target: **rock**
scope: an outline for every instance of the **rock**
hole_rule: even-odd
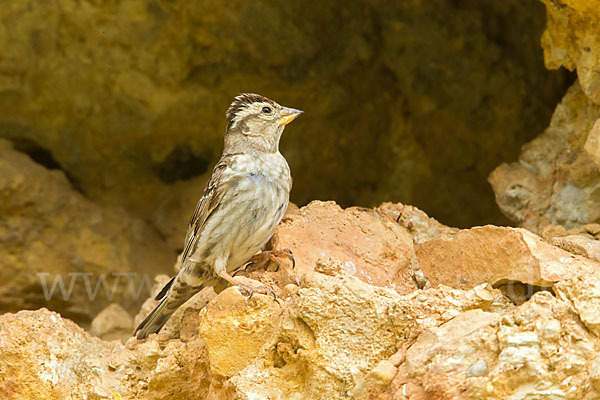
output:
[[[283,308],[270,295],[254,294],[250,300],[236,288],[228,288],[218,295],[215,300],[209,303],[200,321],[200,336],[206,345],[210,362],[210,369],[214,375],[228,378],[234,375],[253,361],[263,346],[273,335]]]
[[[592,398],[600,394],[597,389],[591,388],[592,380],[588,369],[595,361],[599,343],[596,337],[578,323],[577,316],[570,312],[567,305],[546,292],[534,294],[531,300],[507,313],[495,314],[475,310],[467,311],[451,321],[431,329],[424,334],[408,349],[406,358],[392,384],[392,390],[397,399],[406,399],[403,395],[409,389],[425,398],[448,399],[473,399],[524,398],[528,397],[573,399]],[[468,365],[473,365],[483,359],[488,367],[487,376],[466,377]]]
[[[596,3],[577,0],[542,0],[547,9],[547,28],[542,37],[546,66],[553,69],[562,66],[577,71],[578,81],[571,87],[555,110],[550,125],[543,134],[523,147],[518,163],[503,164],[493,171],[489,178],[494,190],[497,201],[503,213],[521,226],[539,233],[548,225],[563,225],[567,230],[587,224],[600,222],[600,123],[600,83],[598,61],[600,35],[596,27],[600,21],[600,9]]]
[[[82,398],[173,399],[199,398],[244,400],[270,398],[385,399],[472,399],[520,398],[528,394],[577,400],[600,395],[597,368],[600,345],[593,308],[599,288],[573,276],[556,283],[557,298],[546,292],[535,293],[530,300],[519,306],[511,305],[500,292],[486,284],[465,291],[442,286],[401,296],[393,290],[365,283],[334,263],[321,266],[328,274],[314,272],[305,276],[302,288],[287,286],[279,307],[270,297],[256,294],[248,301],[233,287],[212,298],[200,319],[198,332],[187,335],[158,334],[141,341],[130,338],[125,346],[116,341],[106,342],[91,336],[73,323],[48,310],[26,311],[0,316],[0,391],[7,400],[28,398],[53,399],[75,395]],[[177,311],[184,315],[199,312],[192,300]]]
[[[467,377],[479,377],[484,376],[488,373],[488,368],[486,362],[482,359],[478,359],[475,363],[470,366],[467,372]]]
[[[600,338],[600,277],[596,274],[586,274],[584,275],[576,275],[570,279],[559,282],[553,289],[558,298],[570,304],[574,311],[579,317],[588,330]]]
[[[106,341],[119,340],[124,343],[126,342],[133,332],[133,318],[118,304],[112,303],[98,314],[92,321],[90,331],[91,334],[97,336]]]
[[[430,240],[443,238],[444,239],[452,239],[459,231],[459,229],[446,226],[442,224],[433,218],[429,217],[425,212],[413,206],[386,202],[377,208],[377,212],[383,214],[396,221],[405,228],[412,236],[415,244],[420,244]]]
[[[547,27],[542,37],[542,46],[544,50],[545,63],[548,68],[556,68],[563,66],[571,70],[577,70],[578,80],[582,87],[585,94],[596,104],[600,104],[600,81],[598,77],[600,70],[598,66],[600,61],[600,52],[599,48],[600,36],[597,30],[597,25],[600,20],[600,9],[596,3],[583,0],[562,0],[558,2],[551,0],[540,0],[546,5],[547,17]]]
[[[0,317],[0,391],[6,400],[35,399],[91,398],[98,399],[167,399],[205,397],[208,392],[209,378],[206,362],[206,353],[200,340],[187,343],[177,340],[159,342],[155,339],[146,341],[130,343],[125,347],[116,341],[106,342],[91,336],[75,324],[55,313],[43,309],[36,311],[22,311],[16,314],[5,314]]]
[[[391,361],[384,360],[380,362],[358,383],[353,392],[352,398],[359,400],[372,398],[373,395],[389,390],[389,386],[393,379],[397,373],[397,369]]]
[[[596,169],[600,170],[600,119],[594,123],[592,128],[589,132],[584,146],[584,150],[590,158],[595,163]]]
[[[37,311],[22,311],[16,314],[4,314],[0,316],[0,392],[6,400],[29,399],[50,400],[68,398],[72,395],[103,399],[108,399],[113,393],[111,386],[119,383],[110,379],[107,374],[108,366],[106,361],[115,352],[122,347],[118,342],[105,342],[97,338],[92,337],[70,320],[62,318],[59,314],[44,309]]]
[[[432,240],[416,246],[416,253],[421,270],[433,286],[444,284],[456,288],[465,289],[484,283],[497,286],[502,284],[521,283],[532,286],[549,287],[562,280],[578,274],[586,274],[600,271],[600,264],[583,257],[574,255],[549,244],[536,235],[522,228],[483,226],[461,231],[451,240],[442,239]]]
[[[384,393],[393,377],[396,363],[404,361],[397,350],[410,345],[424,330],[450,320],[470,309],[505,310],[510,307],[499,291],[486,287],[471,291],[460,291],[445,287],[417,292],[402,296],[387,288],[381,288],[362,282],[342,268],[334,275],[316,273],[307,278],[306,283],[287,305],[282,315],[278,331],[259,353],[255,361],[230,379],[226,385],[230,398],[240,399],[263,398],[317,398],[338,399],[349,398],[352,393],[361,398]]]
[[[591,367],[590,374],[591,381],[593,386],[595,390],[600,392],[600,357],[597,357],[593,362]]]
[[[400,199],[420,205],[446,222],[465,226],[482,221],[497,222],[501,219],[484,179],[492,168],[515,153],[530,132],[540,131],[566,84],[566,74],[544,70],[538,41],[545,23],[542,4],[516,0],[473,2],[462,4],[439,0],[413,3],[359,0],[350,4],[338,0],[314,7],[287,1],[236,2],[233,6],[219,1],[154,1],[132,0],[122,3],[64,0],[14,0],[0,12],[0,48],[4,49],[0,69],[0,136],[14,140],[25,152],[46,155],[46,163],[60,166],[92,201],[121,208],[148,221],[166,238],[173,250],[181,247],[187,223],[210,171],[221,151],[225,109],[239,91],[256,91],[307,112],[283,136],[282,151],[290,160],[295,181],[293,200],[302,205],[316,198],[336,199],[344,206],[355,204],[374,206],[386,199]]]
[[[47,169],[31,160],[28,156],[14,150],[7,141],[0,139],[0,271],[0,312],[43,307],[51,308],[85,325],[111,302],[117,302],[130,311],[136,310],[149,292],[151,277],[172,263],[172,253],[156,232],[144,222],[128,215],[123,210],[103,208],[92,202],[74,189],[63,172]]]
[[[600,262],[600,240],[591,239],[589,236],[581,235],[569,235],[562,237],[556,237],[552,239],[551,243],[556,246],[571,253],[583,256],[596,261]]]
[[[360,281],[343,269],[333,276],[316,273],[307,278],[299,293],[291,299],[282,316],[278,331],[262,350],[256,360],[229,380],[230,389],[238,399],[263,398],[290,398],[294,397],[339,399],[347,397],[344,393],[349,392],[359,380],[382,360],[396,353],[398,325],[386,316],[393,310],[400,296],[392,290],[378,287]]]
[[[569,90],[555,111],[548,129],[541,135],[523,147],[518,163],[504,164],[495,169],[489,177],[496,196],[496,200],[502,211],[510,218],[521,226],[539,233],[548,225],[562,225],[567,229],[600,221],[600,174],[590,155],[584,149],[584,145],[593,126],[600,117],[600,107],[585,95],[577,82]]]
[[[292,273],[302,276],[313,271],[318,264],[324,262],[331,264],[330,259],[337,261],[350,273],[365,282],[381,286],[392,287],[401,293],[408,293],[416,288],[411,278],[412,272],[411,264],[414,254],[412,238],[407,231],[393,220],[376,211],[363,208],[353,207],[343,210],[333,202],[313,201],[307,206],[286,215],[271,241],[269,246],[274,249],[289,248],[293,253],[296,263],[296,269]]]

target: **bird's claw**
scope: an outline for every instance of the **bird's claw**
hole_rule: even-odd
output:
[[[255,291],[254,289],[248,287],[238,286],[239,290],[240,290],[241,294],[247,296],[246,302],[247,301],[248,301],[252,298]],[[268,288],[266,288],[266,293],[264,294],[269,294],[273,297],[273,301],[275,301],[278,305],[282,306],[276,294],[272,289]]]
[[[248,269],[252,270],[253,267],[261,264],[265,264],[264,268],[266,269],[268,267],[268,263],[271,262],[276,265],[274,272],[279,271],[281,264],[279,257],[287,257],[291,261],[292,265],[292,269],[294,269],[296,264],[295,259],[292,252],[289,248],[284,248],[286,249],[263,251],[262,253],[258,254],[251,258],[246,266],[245,265],[244,271],[248,270]]]
[[[241,286],[238,286],[238,290],[239,290],[241,294],[247,296],[247,300],[250,300],[252,297],[254,293],[254,291],[253,289]]]
[[[230,283],[238,288],[238,289],[242,295],[247,296],[247,300],[251,299],[254,293],[258,293],[273,296],[274,301],[280,304],[276,294],[273,290],[262,283],[248,278],[244,276],[240,276],[231,279]]]
[[[296,265],[295,259],[292,252],[289,248],[287,248],[282,251],[287,252],[288,256],[292,263],[292,269],[294,269]]]

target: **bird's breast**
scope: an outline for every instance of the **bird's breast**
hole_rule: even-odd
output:
[[[250,155],[240,155],[233,160],[230,170],[232,174],[239,174],[247,177],[257,183],[262,183],[269,182],[282,187],[290,193],[292,181],[289,167],[284,157],[279,153],[272,154]]]
[[[221,259],[227,259],[226,269],[230,271],[240,266],[265,245],[273,234],[282,217],[288,205],[291,180],[286,162],[284,166],[277,158],[272,162],[247,158],[242,162],[238,161],[236,165],[232,165],[227,173],[231,175],[225,178],[228,184],[218,208],[207,222],[202,232],[193,258],[198,260],[203,259],[210,263],[214,260]]]

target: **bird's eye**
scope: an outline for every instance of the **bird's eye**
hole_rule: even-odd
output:
[[[271,113],[272,109],[270,107],[266,106],[262,108],[262,112],[266,114],[267,114]]]

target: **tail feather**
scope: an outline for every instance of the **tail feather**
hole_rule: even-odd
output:
[[[158,333],[178,307],[184,303],[196,293],[202,289],[202,287],[193,287],[176,279],[171,279],[161,291],[157,299],[162,295],[162,299],[154,309],[137,327],[133,335],[138,339],[143,339],[152,333]]]

